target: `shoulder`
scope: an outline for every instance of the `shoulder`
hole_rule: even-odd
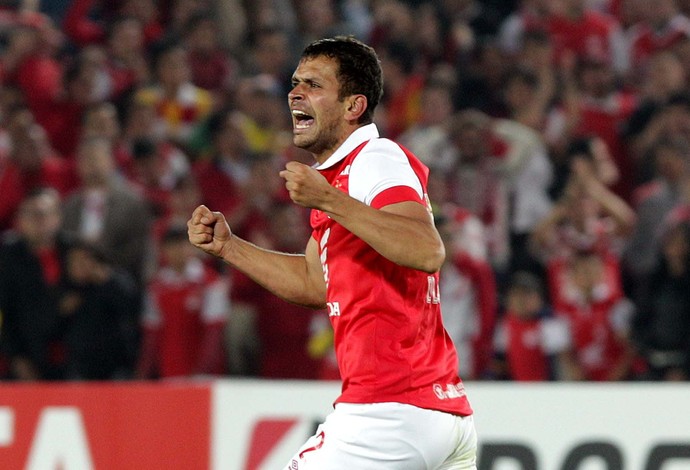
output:
[[[382,156],[392,158],[405,158],[406,156],[401,145],[387,138],[376,138],[370,140],[362,149],[358,156],[359,157],[377,157]]]

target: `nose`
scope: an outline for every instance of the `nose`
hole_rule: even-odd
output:
[[[293,102],[293,101],[302,99],[303,97],[303,92],[301,91],[301,87],[299,83],[295,85],[294,85],[288,94],[288,98],[289,102]]]

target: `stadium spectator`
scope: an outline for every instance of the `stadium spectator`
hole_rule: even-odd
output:
[[[498,294],[495,277],[488,259],[483,225],[477,217],[466,210],[450,204],[446,204],[438,208],[435,222],[446,247],[446,261],[442,267],[440,289],[443,306],[442,314],[444,325],[458,352],[459,362],[458,369],[461,376],[470,379],[480,379],[488,377],[493,348],[492,342],[498,311]]]
[[[307,308],[285,302],[252,281],[243,280],[241,294],[236,292],[235,297],[239,295],[246,305],[251,305],[255,314],[255,325],[259,351],[258,366],[258,376],[266,378],[299,379],[316,379],[320,364],[309,355],[308,345],[311,334],[312,317],[317,316],[327,317],[327,313],[323,310],[315,312]],[[287,202],[273,204],[268,214],[268,225],[260,242],[255,236],[254,241],[275,250],[299,253],[310,233],[306,211]],[[238,279],[239,274],[235,273],[234,279]]]
[[[137,103],[150,106],[155,110],[155,130],[158,137],[169,140],[183,146],[187,143],[195,127],[202,123],[212,110],[213,106],[212,97],[208,91],[198,87],[191,82],[191,71],[186,49],[181,44],[173,41],[159,45],[153,58],[154,83],[139,89],[134,96]]]
[[[672,49],[674,45],[690,36],[690,19],[681,12],[677,0],[660,0],[652,4],[640,1],[642,16],[641,20],[630,30],[630,60],[633,76],[642,74],[649,65],[650,58],[659,51]]]
[[[63,208],[63,229],[74,236],[99,244],[115,266],[123,268],[134,278],[137,285],[141,286],[146,274],[151,253],[147,253],[150,243],[152,217],[143,199],[139,196],[117,176],[115,164],[110,141],[103,138],[95,137],[82,140],[77,153],[77,166],[82,186],[66,199]]]
[[[59,234],[61,221],[59,193],[53,188],[37,188],[22,199],[17,216],[16,231],[6,235],[0,247],[0,310],[2,314],[1,346],[2,352],[9,364],[9,377],[18,380],[63,379],[64,348],[58,334],[60,281],[64,268],[65,241]]]
[[[250,152],[257,154],[281,154],[290,144],[288,129],[289,131],[290,115],[285,111],[284,97],[281,93],[281,85],[273,75],[261,74],[241,79],[235,94],[235,99],[240,118],[240,125]]]
[[[274,27],[267,27],[258,30],[252,43],[251,52],[247,58],[247,62],[244,67],[245,74],[259,76],[266,74],[272,77],[278,84],[282,93],[286,94],[289,91],[290,79],[292,73],[291,66],[293,56],[297,53],[291,43],[291,39],[287,31]]]
[[[547,140],[551,146],[562,150],[567,148],[569,143],[576,139],[591,136],[597,136],[605,142],[621,176],[612,188],[620,196],[630,203],[634,186],[636,165],[634,159],[628,154],[622,132],[623,125],[637,107],[637,95],[617,86],[615,72],[610,62],[604,57],[592,55],[577,59],[573,56],[565,57],[560,68],[564,89],[560,111],[551,115],[545,131]]]
[[[635,227],[636,217],[634,210],[622,199],[608,189],[604,183],[614,169],[605,155],[596,146],[602,143],[587,139],[573,143],[569,152],[568,171],[563,189],[558,195],[558,200],[551,210],[530,233],[530,245],[539,259],[546,264],[562,259],[566,259],[578,250],[592,250],[602,253],[615,254],[617,258],[622,253],[625,243]]]
[[[185,225],[189,212],[199,205],[202,201],[201,191],[195,177],[191,173],[182,175],[174,182],[170,190],[168,209],[165,213],[155,219],[152,231],[155,243],[159,243],[168,229],[174,226]]]
[[[420,94],[420,118],[399,137],[400,142],[408,148],[429,167],[438,170],[446,170],[450,168],[454,157],[447,134],[446,123],[453,113],[452,100],[452,90],[453,84],[441,79],[432,79],[426,82]]]
[[[654,176],[654,163],[649,157],[649,151],[654,142],[660,138],[662,134],[668,131],[662,127],[667,123],[662,111],[673,103],[681,100],[686,89],[688,76],[679,59],[673,52],[662,50],[651,55],[639,86],[639,103],[635,110],[625,124],[624,133],[627,148],[636,171],[634,184],[638,185],[646,183]]]
[[[585,60],[593,58],[603,61],[610,67],[615,74],[624,74],[628,68],[628,55],[625,38],[620,25],[614,17],[590,8],[586,0],[564,0],[556,2],[548,2],[550,13],[547,20],[547,27],[553,41],[556,63],[560,63],[562,56],[573,54],[577,60]]]
[[[511,253],[511,234],[521,234],[547,213],[550,204],[546,192],[550,177],[550,168],[540,136],[534,130],[510,120],[494,119],[476,110],[465,110],[456,114],[449,122],[449,137],[457,154],[452,166],[447,173],[450,186],[450,200],[478,216],[486,228],[489,258],[492,265],[499,274],[510,270]],[[525,184],[518,184],[524,178],[529,182]],[[523,246],[518,246],[516,251],[521,252]]]
[[[416,50],[407,43],[402,41],[385,44],[380,54],[380,58],[386,79],[384,86],[384,95],[382,99],[382,108],[378,112],[377,118],[381,121],[387,135],[396,138],[405,131],[415,122],[419,121],[420,111],[420,99],[424,81],[423,75],[418,70],[418,56]]]
[[[190,172],[190,165],[185,155],[174,147],[165,147],[171,151],[165,152],[163,146],[158,146],[151,139],[141,138],[132,142],[132,154],[133,160],[129,180],[132,185],[148,203],[150,212],[155,219],[164,216],[170,209],[170,198],[173,187],[179,179]]]
[[[110,142],[118,171],[123,175],[131,174],[133,161],[131,143],[126,140],[123,131],[120,121],[117,107],[112,103],[108,101],[101,101],[90,106],[84,111],[82,128],[81,133],[81,139],[98,138],[103,138]]]
[[[658,264],[652,273],[648,283],[644,284],[644,293],[638,301],[639,308],[633,323],[633,337],[636,346],[648,365],[648,370],[643,377],[652,380],[688,380],[690,371],[690,289],[690,221],[686,220],[665,227],[661,240],[660,252],[657,258]]]
[[[34,189],[41,187],[52,187],[64,196],[75,187],[77,183],[73,168],[62,158],[55,153],[50,146],[44,129],[36,122],[30,110],[25,107],[20,107],[10,111],[6,117],[8,128],[8,137],[11,143],[9,154],[2,158],[0,177],[0,189],[2,196],[0,203],[0,230],[10,229],[14,215],[22,199]]]
[[[142,320],[144,334],[141,353],[136,373],[139,378],[159,378],[187,377],[201,375],[219,375],[226,372],[223,331],[230,312],[229,296],[227,279],[205,265],[188,242],[184,225],[170,227],[163,236],[161,244],[161,264],[147,288],[145,308]]]
[[[674,209],[688,203],[690,199],[690,156],[688,152],[687,141],[677,138],[675,140],[663,139],[656,143],[652,150],[653,157],[656,169],[656,176],[652,181],[638,189],[635,209],[637,214],[638,222],[636,230],[632,234],[624,254],[625,267],[637,288],[646,284],[655,265],[660,245],[660,228],[665,220]]]
[[[207,126],[212,145],[210,157],[196,162],[193,172],[198,181],[205,183],[200,185],[202,203],[220,208],[236,226],[239,234],[247,230],[251,224],[250,219],[261,214],[256,211],[260,203],[258,199],[266,189],[263,184],[255,185],[252,179],[252,168],[259,157],[252,153],[242,130],[243,116],[234,110],[224,110],[214,114],[210,119]]]
[[[567,361],[566,378],[573,380],[604,381],[617,381],[629,379],[633,376],[634,350],[630,340],[632,316],[636,307],[623,293],[617,261],[613,256],[599,254],[593,251],[578,251],[571,256],[559,273],[552,271],[549,278],[551,286],[550,302],[559,317],[567,321],[572,344],[571,360]]]
[[[495,378],[519,381],[545,381],[562,379],[564,369],[568,366],[571,337],[565,320],[555,316],[545,297],[546,293],[540,279],[533,274],[520,270],[512,275],[506,294],[505,311],[500,321],[494,338],[495,354],[493,373]]]
[[[182,30],[184,35],[184,43],[188,52],[188,59],[191,72],[191,80],[194,85],[212,92],[214,99],[222,102],[228,99],[228,91],[233,89],[236,85],[237,65],[231,55],[220,45],[219,30],[216,18],[210,11],[201,11],[191,16]]]
[[[157,9],[153,0],[126,0],[122,2],[98,2],[94,0],[71,0],[64,19],[63,27],[70,40],[80,47],[91,44],[105,43],[108,38],[109,26],[117,22],[117,17],[131,17],[141,23],[143,35],[147,44],[151,44],[162,37],[163,27],[157,16]],[[101,7],[101,16],[97,20],[92,17],[97,6]]]
[[[66,254],[65,273],[61,287],[60,310],[66,357],[66,379],[71,380],[106,380],[132,378],[138,348],[138,321],[137,289],[131,276],[122,270],[115,269],[102,250],[94,243],[78,240],[71,242]]]
[[[385,138],[406,130],[399,138],[432,167],[428,191],[435,205],[453,200],[464,205],[447,185],[457,167],[480,174],[467,182],[505,196],[476,212],[487,228],[498,292],[505,292],[509,277],[502,275],[520,269],[541,273],[542,268],[523,250],[525,238],[535,238],[535,222],[553,203],[562,208],[561,195],[570,177],[573,149],[593,155],[600,182],[630,203],[639,221],[623,265],[626,292],[636,302],[645,302],[644,289],[657,261],[665,219],[675,217],[688,201],[681,145],[669,142],[690,141],[690,108],[686,95],[690,88],[690,43],[687,1],[600,0],[438,1],[424,0],[326,0],[317,2],[181,0],[4,2],[0,9],[0,195],[0,231],[9,229],[25,190],[20,185],[57,187],[63,195],[77,188],[76,156],[80,141],[100,137],[110,141],[115,159],[115,179],[134,179],[133,149],[135,141],[153,141],[157,155],[187,162],[211,181],[220,181],[218,192],[228,189],[226,165],[216,165],[218,149],[209,130],[214,110],[228,108],[238,114],[243,140],[247,147],[243,181],[226,199],[241,203],[225,215],[240,219],[248,238],[264,236],[267,219],[281,195],[265,184],[274,179],[277,161],[294,160],[311,163],[311,155],[291,145],[285,96],[290,87],[291,65],[310,36],[337,30],[371,42],[383,58],[387,69],[385,105],[379,106],[376,121]],[[456,158],[451,114],[484,111],[492,124],[474,145],[495,167],[492,172]],[[512,139],[494,132],[497,122],[519,123],[534,132],[544,148],[515,166],[505,165]],[[625,240],[631,218],[616,219],[610,216],[591,218],[581,240],[617,249]],[[174,207],[155,221],[158,238],[176,220],[183,220],[184,201],[198,200],[193,185],[169,179],[164,193]],[[387,50],[403,49],[412,66],[411,74],[395,73]],[[27,107],[45,137],[26,124]],[[26,164],[27,177],[19,177],[15,156]],[[156,245],[148,245],[150,259],[158,256]],[[501,184],[487,186],[487,172]],[[470,188],[469,194],[487,195]]]

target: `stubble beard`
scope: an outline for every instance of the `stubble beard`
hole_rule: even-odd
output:
[[[330,150],[333,151],[339,143],[336,125],[335,123],[329,123],[327,126],[321,129],[317,129],[314,134],[309,136],[301,135],[297,135],[293,137],[293,142],[297,147],[307,151],[316,156],[321,155]]]

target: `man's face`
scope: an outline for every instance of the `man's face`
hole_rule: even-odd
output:
[[[335,60],[325,57],[316,57],[302,60],[293,75],[293,88],[288,95],[289,103],[293,124],[293,141],[296,146],[304,149],[315,155],[317,161],[322,162],[347,138],[346,121],[344,117],[347,105],[346,101],[339,100],[339,83],[337,77],[338,65]]]
[[[23,236],[32,244],[40,245],[51,243],[54,239],[60,228],[61,224],[61,217],[58,197],[46,194],[34,197],[24,202],[20,208],[18,216],[18,227]]]

